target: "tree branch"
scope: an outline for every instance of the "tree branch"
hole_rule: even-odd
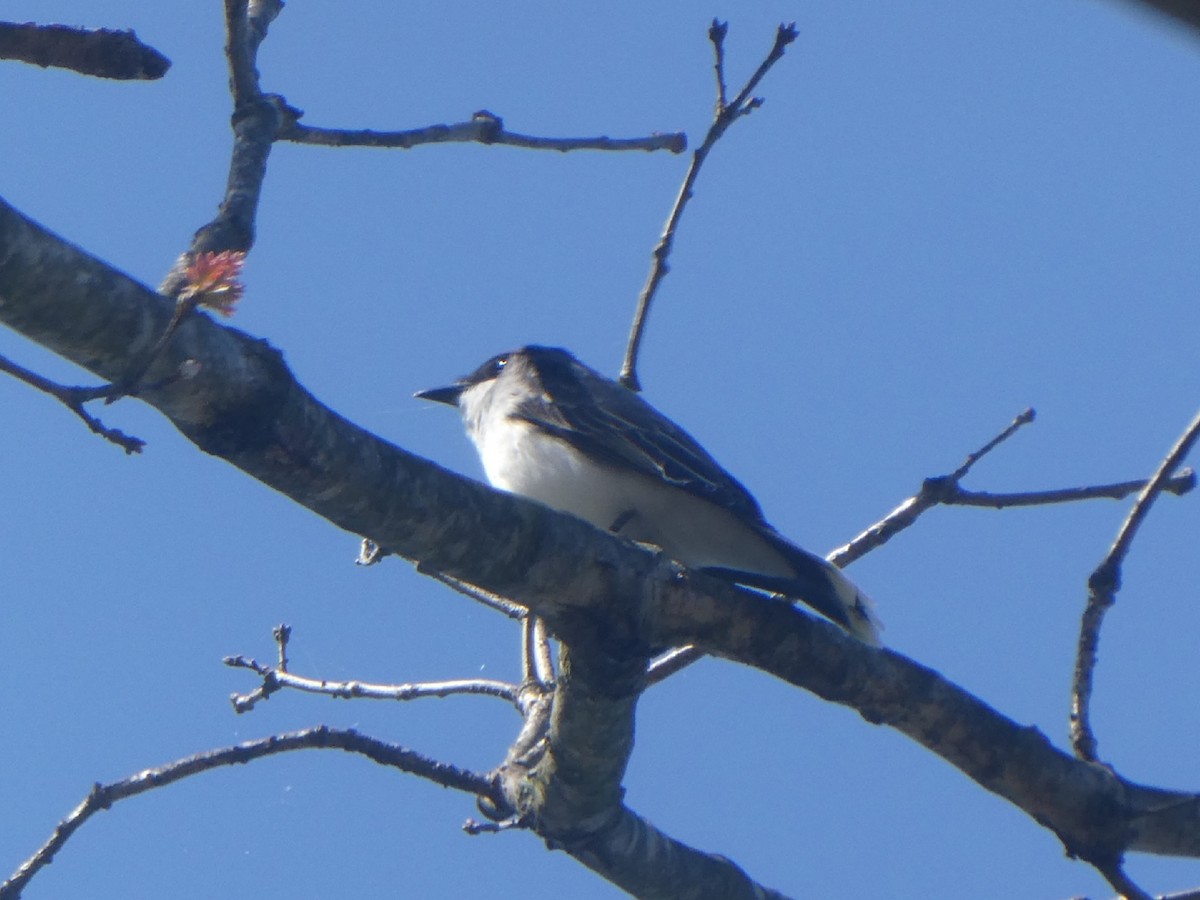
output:
[[[380,684],[356,680],[338,681],[310,678],[294,674],[288,668],[285,649],[290,630],[287,626],[279,626],[273,631],[280,651],[277,666],[267,666],[243,655],[228,656],[223,659],[224,664],[232,668],[249,669],[261,677],[264,683],[250,694],[233,694],[230,699],[237,714],[248,712],[260,701],[285,688],[342,699],[360,699],[407,701],[431,697],[442,698],[458,695],[478,695],[495,697],[506,700],[519,709],[519,686],[492,679],[459,679],[430,682],[391,684]]]
[[[142,42],[133,30],[87,29],[55,24],[44,25],[0,22],[0,58],[16,60],[40,66],[70,69],[84,75],[119,80],[154,80],[163,77],[171,65],[170,60],[154,48]]]
[[[659,241],[652,253],[652,266],[638,301],[618,381],[635,392],[641,389],[636,372],[637,360],[651,305],[662,280],[670,270],[668,261],[682,214],[694,191],[695,182],[711,149],[733,123],[761,105],[762,101],[751,97],[752,92],[771,67],[782,57],[787,46],[796,39],[795,24],[779,26],[772,49],[732,102],[725,103],[724,58],[723,44],[728,25],[714,20],[708,33],[716,56],[717,99],[714,117],[702,144],[696,149]]]
[[[139,453],[146,443],[140,439],[126,434],[118,429],[106,427],[102,421],[88,413],[83,404],[87,401],[107,394],[110,387],[92,388],[60,385],[0,355],[0,370],[57,399],[84,422],[92,432],[121,447],[127,455]]]
[[[784,604],[763,603],[761,595],[706,577],[538,504],[470,482],[372,436],[321,405],[295,381],[274,349],[200,314],[186,321],[156,367],[171,372],[190,359],[194,375],[143,393],[140,398],[160,409],[185,436],[334,523],[435,570],[509,598],[545,619],[549,631],[572,648],[592,642],[612,657],[644,656],[666,647],[695,642],[704,650],[752,665],[908,735],[1057,833],[1069,851],[1088,860],[1113,859],[1124,849],[1200,857],[1200,806],[1195,795],[1144,787],[1058,751],[1037,731],[1014,723],[936,673],[891,651],[868,648],[831,626]],[[56,238],[0,202],[0,321],[104,378],[112,378],[171,315],[171,302]]]
[[[1097,762],[1097,745],[1090,719],[1090,707],[1100,630],[1106,611],[1114,605],[1121,583],[1122,566],[1137,532],[1157,498],[1166,488],[1172,476],[1200,437],[1200,413],[1187,427],[1163,460],[1154,475],[1142,490],[1105,558],[1088,579],[1088,600],[1082,616],[1072,683],[1072,702],[1070,720],[1070,738],[1076,755],[1083,760]]]
[[[376,762],[423,778],[441,786],[483,796],[496,795],[495,785],[489,777],[434,760],[398,745],[367,737],[353,731],[318,727],[279,735],[193,755],[159,767],[145,770],[120,781],[105,785],[96,783],[88,795],[55,829],[50,839],[7,880],[0,885],[0,900],[15,900],[38,871],[52,862],[55,856],[78,829],[97,812],[108,809],[114,803],[220,767],[247,763],[270,755],[302,749],[337,749],[366,756]]]
[[[467,121],[450,124],[438,124],[415,129],[388,131],[377,131],[366,129],[336,129],[302,125],[294,119],[287,121],[280,131],[277,139],[302,144],[342,147],[367,147],[409,149],[420,145],[444,143],[475,143],[567,152],[577,150],[621,151],[638,150],[651,151],[664,150],[677,154],[686,151],[686,135],[682,133],[656,133],[645,137],[616,139],[605,136],[573,138],[560,138],[532,136],[506,130],[500,117],[486,111],[478,111]]]
[[[255,241],[255,221],[270,152],[283,122],[295,115],[281,97],[261,93],[255,57],[271,23],[283,7],[279,0],[225,0],[226,36],[226,55],[230,76],[230,90],[233,103],[232,124],[234,139],[225,191],[215,218],[197,230],[188,250],[180,256],[159,287],[160,293],[173,298],[187,285],[185,270],[199,254],[206,252],[249,251]]]
[[[1148,483],[1145,479],[1110,484],[1039,491],[1008,493],[979,492],[964,490],[959,483],[981,459],[1018,431],[1021,427],[1034,421],[1035,410],[1028,408],[1021,413],[999,434],[978,450],[968,456],[962,465],[950,474],[926,478],[918,493],[904,501],[885,517],[866,529],[847,544],[832,551],[826,558],[835,565],[844,567],[887,542],[893,537],[914,524],[923,513],[938,505],[982,507],[1000,509],[1019,506],[1045,505],[1103,498],[1120,499],[1145,488]],[[1163,481],[1163,489],[1178,495],[1186,494],[1196,486],[1195,474],[1188,468]]]

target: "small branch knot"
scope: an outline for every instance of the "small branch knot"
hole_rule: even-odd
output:
[[[1121,587],[1121,566],[1119,562],[1109,557],[1090,576],[1088,580],[1089,589],[1095,596],[1110,596],[1116,593]]]

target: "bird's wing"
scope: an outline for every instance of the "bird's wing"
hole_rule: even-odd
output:
[[[604,464],[631,469],[730,511],[749,524],[766,526],[757,502],[741,483],[722,468],[690,435],[627,388],[585,369],[589,377],[581,377],[572,366],[545,365],[545,360],[538,368],[545,394],[523,401],[515,415]]]

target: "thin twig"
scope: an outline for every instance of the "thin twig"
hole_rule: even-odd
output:
[[[545,687],[552,687],[556,679],[555,669],[549,637],[544,619],[540,617],[532,617],[533,625],[533,639],[535,647],[534,664],[534,674],[538,683]]]
[[[528,824],[522,816],[515,814],[502,820],[493,822],[480,822],[474,819],[467,819],[463,824],[462,829],[467,835],[476,836],[482,834],[497,834],[509,830],[520,828],[527,828]]]
[[[133,396],[139,389],[139,383],[148,370],[155,364],[185,319],[194,311],[198,304],[198,297],[180,297],[176,299],[171,318],[154,344],[139,360],[132,365],[119,381],[110,386],[111,390],[105,398],[105,403],[110,404],[125,396]]]
[[[1114,604],[1121,585],[1122,566],[1137,532],[1157,498],[1200,436],[1200,413],[1187,427],[1141,492],[1104,559],[1088,579],[1088,601],[1082,616],[1072,686],[1072,699],[1069,731],[1072,747],[1078,759],[1097,761],[1097,744],[1090,718],[1090,701],[1093,690],[1100,629],[1106,612]]]
[[[228,667],[250,669],[263,679],[263,684],[249,694],[233,694],[230,698],[236,712],[240,714],[249,711],[260,701],[285,688],[343,699],[363,698],[376,700],[407,701],[431,697],[441,698],[458,695],[484,695],[504,699],[520,709],[518,685],[491,679],[466,679],[400,684],[379,684],[355,680],[343,681],[309,678],[292,673],[288,667],[287,647],[292,633],[291,627],[281,623],[273,629],[272,634],[277,646],[277,663],[275,667],[263,665],[253,658],[240,655],[224,657],[223,661]]]
[[[718,94],[715,115],[702,144],[696,149],[659,241],[652,253],[652,267],[639,297],[619,379],[629,390],[640,391],[640,383],[636,375],[637,359],[651,304],[662,280],[670,270],[668,262],[680,220],[687,203],[691,199],[698,174],[709,152],[731,124],[762,104],[760,99],[751,99],[751,94],[768,71],[783,55],[786,48],[797,36],[795,25],[780,25],[771,51],[732,102],[726,104],[724,96],[724,57],[723,44],[728,25],[714,20],[708,35],[714,46],[718,71]]]
[[[1017,415],[1006,428],[983,446],[974,452],[969,454],[961,466],[948,477],[956,483],[962,480],[970,471],[973,466],[993,450],[1021,429],[1024,425],[1032,423],[1036,417],[1036,412],[1032,407],[1028,407]]]
[[[1037,413],[1031,408],[1027,408],[1020,413],[997,435],[977,450],[969,454],[963,464],[950,474],[926,479],[918,493],[904,501],[885,517],[866,529],[847,544],[832,551],[826,558],[841,569],[885,543],[897,534],[911,526],[927,510],[956,496],[960,489],[958,483],[977,463],[1025,425],[1034,421]]]
[[[1150,481],[1144,479],[1097,485],[1038,491],[1003,493],[969,491],[962,488],[958,480],[985,456],[1024,425],[1034,421],[1034,411],[1030,408],[1018,415],[1006,429],[978,450],[968,456],[963,465],[948,475],[927,478],[918,493],[904,501],[882,519],[870,526],[845,545],[834,550],[826,558],[835,565],[843,567],[875,549],[912,525],[925,512],[937,505],[979,507],[996,509],[1075,502],[1094,499],[1120,499],[1146,488]],[[1178,495],[1186,494],[1196,486],[1196,475],[1191,469],[1184,469],[1163,481],[1162,490]]]
[[[363,755],[378,763],[418,776],[439,785],[502,802],[504,798],[490,777],[435,760],[398,745],[371,738],[354,731],[319,726],[314,728],[272,736],[186,757],[163,766],[142,771],[120,781],[105,785],[97,783],[83,801],[60,822],[47,842],[0,886],[0,900],[15,900],[38,871],[50,863],[75,832],[96,812],[107,809],[114,803],[219,767],[246,763],[274,754],[304,749],[336,749]]]
[[[438,124],[415,129],[384,131],[364,129],[336,129],[302,125],[294,119],[284,122],[277,139],[295,143],[324,146],[408,149],[422,145],[444,143],[475,143],[564,152],[579,150],[619,151],[640,150],[649,152],[664,150],[677,154],[686,151],[686,135],[679,133],[658,133],[636,138],[610,138],[606,136],[563,138],[532,136],[505,130],[501,117],[481,110],[468,121],[450,124]]]
[[[57,399],[84,422],[92,432],[119,446],[129,455],[140,453],[146,441],[126,434],[118,429],[107,427],[97,418],[89,414],[83,406],[84,402],[110,395],[115,389],[112,385],[99,387],[64,386],[43,377],[0,355],[0,370]]]
[[[231,656],[222,660],[228,667],[252,669],[272,686],[268,689],[231,697],[235,712],[242,713],[249,711],[258,701],[283,688],[290,688],[308,693],[321,694],[340,699],[363,699],[397,701],[408,701],[433,697],[440,698],[463,695],[490,696],[506,700],[516,707],[519,686],[502,681],[486,679],[460,679],[431,682],[384,684],[354,680],[342,681],[308,678],[279,669],[263,666],[250,658]]]
[[[706,653],[693,645],[686,645],[679,647],[673,648],[652,660],[647,670],[646,683],[647,687],[660,683],[685,668],[705,657]]]
[[[728,22],[721,22],[715,17],[710,26],[708,36],[714,50],[714,69],[717,93],[716,104],[716,113],[719,114],[726,106],[726,83],[724,67],[724,40],[728,32]]]
[[[536,641],[534,632],[536,617],[527,615],[522,624],[522,639],[521,643],[522,657],[522,683],[538,682],[536,671],[537,667],[536,658],[537,654],[535,646]]]
[[[522,620],[529,614],[526,608],[508,599],[457,579],[418,563],[416,567],[418,572],[440,582],[466,597],[482,604],[515,620]]]
[[[1007,493],[977,492],[958,489],[949,497],[941,501],[943,505],[954,505],[1001,509],[1009,507],[1048,505],[1094,499],[1123,499],[1144,489],[1148,482],[1147,478],[1110,484],[1069,488],[1054,490]],[[1196,487],[1196,474],[1191,468],[1186,468],[1169,478],[1162,490],[1180,497]]]

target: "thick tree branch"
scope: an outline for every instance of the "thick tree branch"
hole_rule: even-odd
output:
[[[1146,788],[1057,750],[1036,730],[1020,726],[929,669],[887,650],[868,648],[829,625],[788,607],[696,573],[538,505],[465,480],[368,434],[321,405],[293,379],[276,352],[263,343],[197,314],[184,323],[156,367],[164,374],[187,364],[193,375],[142,394],[190,439],[343,528],[451,576],[515,600],[546,620],[548,629],[568,645],[591,645],[617,659],[694,641],[706,651],[750,664],[910,736],[1057,833],[1069,851],[1090,860],[1110,860],[1126,849],[1200,857],[1200,808],[1193,794]],[[171,314],[171,302],[65,243],[0,203],[0,321],[107,379],[123,370],[142,344],[153,339]]]
[[[171,65],[170,61],[156,49],[142,42],[132,30],[87,29],[55,24],[16,23],[0,22],[0,58],[17,60],[43,67],[55,67],[69,69],[85,75],[120,80],[153,80],[163,77]]]
[[[856,709],[866,720],[895,728],[950,762],[986,789],[1005,798],[1057,834],[1070,854],[1093,862],[1113,860],[1126,850],[1195,857],[1200,855],[1200,795],[1141,786],[1128,781],[1107,768],[1075,759],[1052,745],[1037,729],[1019,725],[935,672],[891,650],[867,648],[832,625],[782,604],[766,604],[742,591],[719,591],[700,576],[691,575],[663,594],[656,634],[673,642],[693,641],[710,653],[755,666],[826,699]]]

